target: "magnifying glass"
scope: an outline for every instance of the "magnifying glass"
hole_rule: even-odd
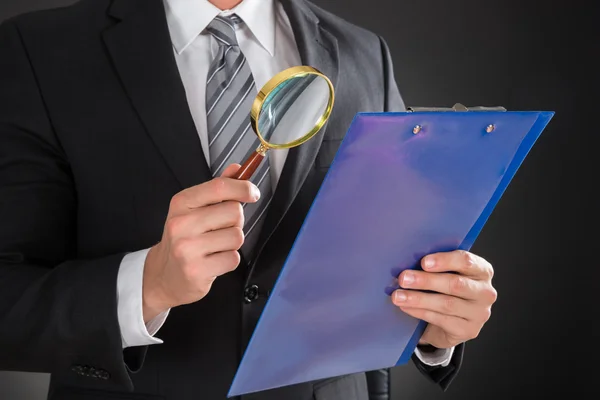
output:
[[[233,178],[241,180],[249,180],[263,160],[268,150],[273,149],[287,149],[298,146],[313,138],[326,123],[331,113],[334,102],[334,90],[331,81],[319,71],[309,66],[297,66],[285,70],[277,74],[262,87],[253,104],[250,113],[251,125],[260,142],[259,146],[244,163]]]

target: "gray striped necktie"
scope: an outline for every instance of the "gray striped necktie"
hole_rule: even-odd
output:
[[[251,128],[249,115],[256,93],[254,79],[246,59],[240,49],[235,34],[235,26],[242,22],[236,15],[226,17],[217,15],[206,29],[216,40],[219,45],[218,53],[210,66],[207,78],[206,93],[206,105],[208,136],[210,152],[210,165],[213,176],[219,176],[227,166],[233,163],[242,163],[259,147],[259,141]],[[241,251],[248,263],[253,255],[264,217],[272,196],[272,186],[269,172],[271,167],[266,156],[251,180],[261,190],[261,199],[256,203],[244,204],[245,226],[244,224],[245,241]]]

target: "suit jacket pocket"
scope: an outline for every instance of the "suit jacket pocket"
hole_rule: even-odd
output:
[[[329,140],[323,140],[320,148],[316,158],[316,168],[329,168],[331,164],[334,159],[338,149],[343,139],[331,139]]]
[[[368,400],[368,389],[365,373],[357,373],[359,374],[347,375],[315,382],[314,387],[314,400],[336,400],[340,399],[349,400]]]

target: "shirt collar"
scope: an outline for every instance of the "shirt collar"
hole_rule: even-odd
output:
[[[173,45],[178,54],[182,53],[209,24],[219,14],[225,15],[233,13],[237,14],[244,22],[263,48],[268,51],[272,57],[274,53],[275,37],[275,0],[244,0],[232,10],[222,11],[207,0],[164,0],[168,25]]]

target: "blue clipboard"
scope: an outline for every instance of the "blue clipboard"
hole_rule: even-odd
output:
[[[229,397],[315,380],[390,367],[406,363],[412,355],[426,324],[404,313],[392,304],[389,295],[398,286],[396,277],[404,270],[419,268],[420,259],[429,253],[459,249],[469,250],[512,178],[554,113],[539,111],[493,111],[482,109],[475,111],[415,111],[397,113],[359,113],[355,117],[320,188],[264,309],[230,388]]]

